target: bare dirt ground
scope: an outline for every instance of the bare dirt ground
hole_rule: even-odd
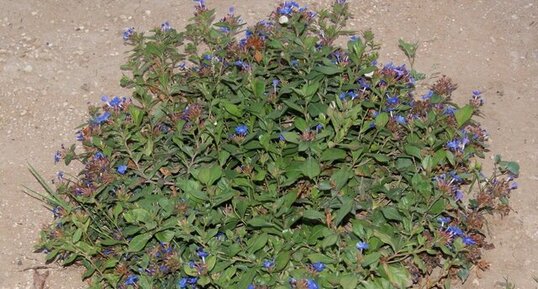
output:
[[[133,26],[139,31],[147,30],[168,19],[175,28],[182,28],[191,14],[193,4],[192,0],[132,1],[92,0],[0,0],[0,269],[0,288],[34,288],[34,272],[25,268],[43,265],[43,256],[32,252],[40,227],[51,219],[51,214],[41,204],[22,193],[22,186],[38,187],[26,168],[30,163],[51,180],[57,170],[66,169],[53,164],[53,154],[60,145],[74,143],[75,127],[84,121],[87,103],[97,104],[102,95],[127,95],[118,85],[121,74],[119,66],[124,60],[127,47],[122,44],[121,33],[123,28]],[[502,220],[498,217],[490,218],[490,236],[497,248],[485,254],[491,265],[490,271],[473,273],[467,283],[457,288],[501,288],[505,277],[521,289],[538,288],[538,283],[532,279],[538,277],[538,195],[535,190],[538,186],[538,2],[534,0],[397,0],[349,0],[355,17],[349,28],[357,30],[372,29],[382,44],[380,61],[402,63],[405,59],[397,47],[398,38],[420,42],[416,69],[429,74],[442,73],[450,76],[460,85],[454,101],[465,103],[473,88],[484,91],[486,98],[483,123],[490,130],[492,151],[521,164],[520,188],[513,193],[512,202],[514,213]],[[231,5],[249,24],[267,15],[277,2],[266,0],[208,0],[208,4],[223,13]],[[46,283],[49,288],[85,288],[77,268],[60,268],[52,263]],[[330,1],[301,1],[311,8],[326,7]],[[490,165],[492,160],[486,159],[483,163]]]

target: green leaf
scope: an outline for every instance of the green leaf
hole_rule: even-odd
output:
[[[82,234],[83,233],[82,228],[77,228],[73,234],[72,241],[74,243],[78,242],[81,238]]]
[[[366,267],[375,263],[378,262],[381,256],[381,253],[379,252],[374,252],[364,256],[364,257],[362,260],[361,265],[362,267]]]
[[[130,252],[138,252],[143,250],[147,243],[153,236],[153,234],[149,232],[143,234],[135,236],[129,243],[127,251]]]
[[[389,119],[389,114],[386,112],[382,112],[377,115],[375,119],[375,126],[378,128],[382,128],[388,123]]]
[[[303,163],[302,170],[303,175],[304,175],[310,178],[310,179],[314,179],[316,177],[321,173],[321,169],[318,161],[310,157]]]
[[[229,102],[224,102],[224,107],[226,110],[227,111],[234,116],[239,117],[240,117],[243,115],[243,111],[236,105]]]
[[[208,272],[211,272],[215,266],[217,260],[216,256],[212,255],[211,255],[206,258],[206,267]]]
[[[416,51],[418,47],[418,43],[411,43],[407,42],[402,39],[399,39],[399,47],[409,59],[411,59],[415,58],[416,54]]]
[[[412,145],[406,144],[404,147],[405,152],[409,155],[416,157],[419,159],[422,159],[421,152],[421,150],[417,147]]]
[[[283,251],[279,252],[275,260],[275,266],[273,270],[274,272],[278,272],[281,271],[286,267],[289,262],[291,255],[289,251]]]
[[[395,207],[389,206],[391,207],[385,207],[381,209],[382,212],[386,219],[387,218],[389,220],[395,220],[400,221],[403,219],[401,214],[399,212]]]
[[[509,161],[499,161],[498,165],[500,170],[504,172],[507,171],[516,176],[520,175],[519,174],[520,167],[518,163],[517,162]]]
[[[136,126],[140,126],[142,122],[145,112],[141,110],[141,109],[134,105],[129,105],[129,111]]]
[[[299,144],[299,137],[296,133],[292,132],[283,132],[282,135],[285,139],[288,142],[297,144],[298,142]]]
[[[386,163],[390,161],[390,158],[385,155],[381,154],[370,154],[370,156],[371,156],[377,161],[382,163]]]
[[[458,128],[459,128],[465,124],[466,122],[470,120],[474,112],[474,110],[472,106],[471,105],[467,105],[455,112],[455,116]]]
[[[308,128],[308,126],[306,122],[303,118],[299,117],[296,117],[294,121],[294,126],[301,131],[305,132]]]
[[[326,75],[332,75],[342,73],[342,69],[335,65],[333,66],[317,66],[314,70]]]
[[[208,167],[207,166],[197,169],[194,174],[196,174],[195,177],[202,183],[206,185],[211,185],[216,181],[222,176],[222,170],[220,166],[215,165]]]
[[[351,211],[353,209],[354,203],[353,199],[349,198],[343,198],[341,207],[336,211],[333,221],[333,226],[338,226],[342,221]]]
[[[321,114],[323,114],[327,112],[328,105],[327,105],[323,103],[311,103],[310,105],[309,103],[308,110],[309,114],[313,117],[317,117]]]
[[[167,243],[171,241],[174,237],[175,235],[174,231],[170,230],[164,230],[166,231],[162,231],[155,234],[155,236],[159,242]]]
[[[252,89],[254,94],[257,98],[261,98],[264,97],[265,89],[265,81],[262,79],[257,78],[252,81]]]
[[[154,144],[153,139],[149,138],[148,138],[146,143],[145,146],[144,155],[149,156],[153,153]]]
[[[248,224],[249,225],[253,227],[272,227],[275,225],[266,220],[266,218],[262,217],[254,217],[247,222]]]
[[[249,268],[245,270],[247,271],[242,272],[241,277],[238,282],[236,286],[233,287],[237,288],[247,288],[247,287],[253,280],[256,275],[256,270],[253,268]]]
[[[345,150],[337,148],[330,148],[323,151],[321,156],[320,159],[321,161],[325,161],[342,160],[346,158],[347,154]]]
[[[335,189],[338,190],[342,189],[348,182],[348,180],[354,176],[354,174],[352,170],[349,166],[345,165],[335,172],[333,174],[331,177],[331,180],[334,181]]]
[[[307,97],[310,97],[314,95],[316,93],[320,86],[320,82],[314,82],[309,84],[304,88],[305,92],[305,96]]]
[[[433,158],[429,155],[422,160],[421,164],[423,169],[427,172],[431,172],[431,171],[433,168]]]
[[[150,289],[155,288],[153,287],[151,279],[147,276],[141,275],[137,284],[139,289]]]
[[[321,243],[322,248],[326,248],[335,245],[338,240],[338,234],[331,234],[324,238],[322,242]]]
[[[318,253],[312,253],[314,254],[310,254],[306,257],[310,260],[311,263],[321,262],[329,264],[334,263],[335,263],[335,260],[332,258],[324,254]]]
[[[446,151],[446,157],[449,163],[453,166],[457,163],[456,162],[455,157],[453,153],[449,151]]]
[[[432,205],[429,211],[431,213],[435,215],[439,214],[444,211],[446,206],[445,204],[445,200],[443,199],[439,199]]]
[[[403,266],[394,264],[388,264],[384,263],[383,268],[388,277],[389,280],[395,287],[400,288],[409,288],[407,287],[411,285],[411,277],[409,273]]]
[[[344,288],[342,289],[353,289],[357,288],[358,281],[358,277],[356,275],[352,274],[349,274],[345,275],[339,276],[340,281],[340,285]]]
[[[319,221],[324,222],[325,218],[325,216],[323,213],[313,209],[306,209],[303,214],[303,218],[305,218],[311,220],[315,220]]]
[[[268,239],[268,236],[265,232],[264,234],[253,236],[254,237],[250,240],[253,240],[252,244],[249,246],[248,250],[249,254],[251,254],[255,253],[259,250],[263,248],[267,243]]]

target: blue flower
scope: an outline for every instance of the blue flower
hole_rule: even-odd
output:
[[[352,100],[353,100],[358,96],[356,92],[352,90],[349,90],[347,93],[347,94],[351,99]]]
[[[339,99],[343,101],[343,99],[344,101],[347,95],[347,93],[345,92],[341,92],[339,95]]]
[[[247,289],[254,289],[257,287],[255,285],[251,284],[250,283],[247,287]]]
[[[172,28],[169,22],[167,21],[165,21],[165,22],[161,24],[161,31],[166,32],[170,31]]]
[[[62,211],[63,209],[61,207],[57,206],[58,207],[54,207],[51,211],[53,214],[54,218],[60,218],[62,215]]]
[[[94,159],[97,160],[104,159],[105,157],[105,155],[101,152],[99,151],[94,154]]]
[[[288,281],[293,287],[296,283],[297,281],[295,278],[291,277],[290,277]]]
[[[193,2],[198,2],[198,7],[196,8],[204,9],[205,7],[205,0],[193,0]]]
[[[285,135],[279,134],[279,141],[284,142],[286,141],[285,137],[283,136]]]
[[[316,262],[311,265],[313,269],[317,272],[322,272],[326,267],[326,265],[322,262]]]
[[[62,155],[60,151],[56,151],[56,153],[54,155],[54,162],[55,164],[59,162],[62,159]]]
[[[76,134],[76,140],[79,141],[83,141],[84,139],[84,135],[82,131],[77,131]]]
[[[134,27],[130,27],[123,30],[123,32],[122,36],[124,41],[125,41],[129,40],[134,33]]]
[[[449,226],[448,228],[447,226],[446,232],[453,236],[461,236],[465,233],[462,232],[464,231],[459,228],[460,227],[454,226]]]
[[[292,8],[288,7],[283,7],[278,9],[278,13],[282,15],[290,15],[292,11]]]
[[[310,289],[319,289],[319,285],[312,279],[308,279],[306,280],[307,288]]]
[[[135,285],[136,283],[139,279],[140,278],[136,275],[129,275],[125,281],[124,284],[128,286],[131,285]]]
[[[275,261],[273,260],[264,260],[263,265],[263,266],[265,269],[269,269],[273,267],[275,263]]]
[[[95,118],[93,122],[99,125],[105,122],[109,119],[110,115],[111,114],[107,111],[104,112],[104,113],[96,117]]]
[[[517,182],[513,182],[509,185],[509,189],[514,190],[518,188],[518,184]]]
[[[120,108],[124,100],[123,100],[117,96],[116,96],[111,100],[106,103],[111,107],[116,108]]]
[[[123,31],[122,36],[124,41],[128,41],[134,33],[135,31],[134,27],[129,27],[131,28],[127,28]]]
[[[449,172],[449,173],[453,180],[454,181],[458,183],[462,183],[463,181],[463,179],[456,173],[458,172],[453,171]]]
[[[291,66],[298,66],[299,62],[297,59],[292,59],[290,62]]]
[[[119,174],[123,175],[125,174],[127,170],[127,166],[125,165],[121,165],[116,168],[116,169]]]
[[[167,274],[170,270],[170,268],[166,265],[162,265],[159,267],[159,271],[162,273]]]
[[[398,104],[399,100],[398,96],[394,96],[390,97],[390,95],[387,99],[387,103],[390,105],[394,105]]]
[[[464,195],[463,191],[458,189],[454,191],[454,197],[456,201],[461,201],[463,199]]]
[[[238,60],[234,62],[234,65],[243,70],[247,69],[249,68],[249,64],[242,61],[242,60]]]
[[[361,78],[358,79],[359,87],[360,85],[361,89],[366,90],[366,89],[370,89],[370,85],[368,83],[365,79],[361,77]]]
[[[454,115],[454,114],[456,110],[456,108],[452,106],[448,106],[444,109],[443,113],[446,115]]]
[[[405,117],[401,116],[402,115],[398,115],[394,117],[395,121],[399,124],[401,125],[405,125],[406,124],[406,120]]]
[[[438,217],[437,220],[440,224],[441,222],[441,226],[444,227],[445,224],[448,224],[451,220],[451,218],[449,217],[444,217],[440,216],[442,217]]]
[[[321,124],[317,124],[319,125],[316,125],[315,129],[316,133],[319,133],[322,129],[323,131],[324,126]]]
[[[350,37],[350,41],[353,42],[360,41],[360,37],[355,35],[354,35]]]
[[[272,82],[273,88],[276,93],[277,88],[280,83],[281,82],[277,79],[273,79]]]
[[[448,148],[453,151],[455,151],[459,150],[459,144],[457,140],[458,139],[453,139],[455,140],[452,140],[448,142],[447,143],[447,148]]]
[[[476,242],[472,237],[468,236],[463,236],[462,240],[464,244],[468,246],[475,245],[476,243]]]
[[[482,92],[478,90],[473,90],[472,93],[472,97],[471,104],[475,105],[476,106],[481,106],[484,104],[484,100],[481,94],[482,94]]]
[[[198,277],[191,277],[187,279],[187,283],[191,285],[195,285],[198,281]]]
[[[421,97],[423,100],[427,100],[430,99],[433,95],[433,91],[429,90]]]
[[[206,251],[205,252],[203,248],[198,248],[197,253],[198,256],[203,259],[208,256],[209,256],[209,252],[208,254]]]
[[[360,241],[356,243],[356,248],[362,252],[364,250],[368,249],[369,247],[368,243],[366,242]]]
[[[235,131],[236,135],[245,137],[248,133],[248,127],[245,125],[237,125],[239,126],[235,127]]]
[[[214,57],[210,54],[204,54],[203,57],[204,59],[209,61]]]
[[[187,288],[187,278],[184,277],[182,278],[178,281],[178,285],[180,289],[181,288],[182,289]]]

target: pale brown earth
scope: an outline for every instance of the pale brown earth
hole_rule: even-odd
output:
[[[38,202],[22,193],[23,186],[38,187],[26,168],[30,163],[48,179],[52,179],[56,171],[67,169],[53,165],[53,154],[60,145],[73,143],[75,127],[84,121],[87,103],[98,104],[102,95],[127,95],[118,85],[121,74],[118,66],[124,61],[127,48],[120,37],[123,28],[133,26],[139,31],[147,30],[168,19],[174,27],[182,28],[191,14],[193,3],[189,0],[162,1],[58,0],[0,0],[0,288],[34,288],[34,272],[25,268],[43,265],[43,256],[32,252],[40,227],[51,219],[51,214]],[[467,283],[457,288],[504,288],[501,284],[506,278],[518,288],[527,289],[538,288],[538,283],[532,279],[538,277],[538,167],[538,78],[538,2],[534,0],[489,1],[465,0],[364,0],[350,0],[355,18],[348,27],[359,30],[372,28],[382,46],[380,61],[401,63],[406,60],[397,47],[397,38],[420,42],[416,68],[429,74],[442,73],[450,76],[460,85],[454,100],[464,104],[474,88],[484,91],[486,99],[483,122],[491,134],[491,150],[521,164],[520,188],[512,195],[513,214],[503,219],[490,217],[490,236],[497,249],[487,252],[486,257],[492,264],[487,272],[473,272]],[[208,0],[208,4],[223,13],[233,5],[249,24],[266,16],[276,3],[272,1],[222,0]],[[50,274],[45,281],[49,288],[84,288],[76,268],[61,268],[52,264],[48,270]],[[328,0],[320,1],[301,1],[311,8],[327,7]],[[491,168],[491,159],[483,161]]]

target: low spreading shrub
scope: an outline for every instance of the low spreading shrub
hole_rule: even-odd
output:
[[[348,2],[337,0],[330,9],[315,13],[292,2],[281,3],[268,18],[242,31],[243,24],[232,8],[223,19],[214,22],[214,12],[201,0],[196,2],[195,14],[184,32],[175,31],[168,22],[146,34],[129,28],[122,36],[132,46],[121,85],[132,89],[132,97],[104,97],[102,105],[90,108],[90,116],[76,136],[80,143],[56,152],[55,161],[80,162],[83,168],[74,176],[59,174],[54,189],[32,169],[47,194],[38,194],[50,207],[55,219],[42,231],[38,249],[47,253],[47,261],[82,265],[91,288],[300,288],[366,288],[449,287],[454,276],[464,280],[472,268],[486,269],[487,263],[481,258],[482,250],[491,247],[484,236],[484,214],[494,212],[509,213],[508,196],[516,186],[517,164],[496,158],[492,177],[485,177],[476,158],[485,156],[487,133],[474,118],[483,102],[480,91],[473,91],[468,105],[460,106],[450,101],[457,86],[447,77],[441,77],[421,96],[415,87],[424,76],[404,65],[378,64],[377,45],[370,31],[350,38],[344,48],[334,44],[339,37],[352,35],[342,29],[349,17]],[[416,46],[403,41],[399,44],[412,61]]]

